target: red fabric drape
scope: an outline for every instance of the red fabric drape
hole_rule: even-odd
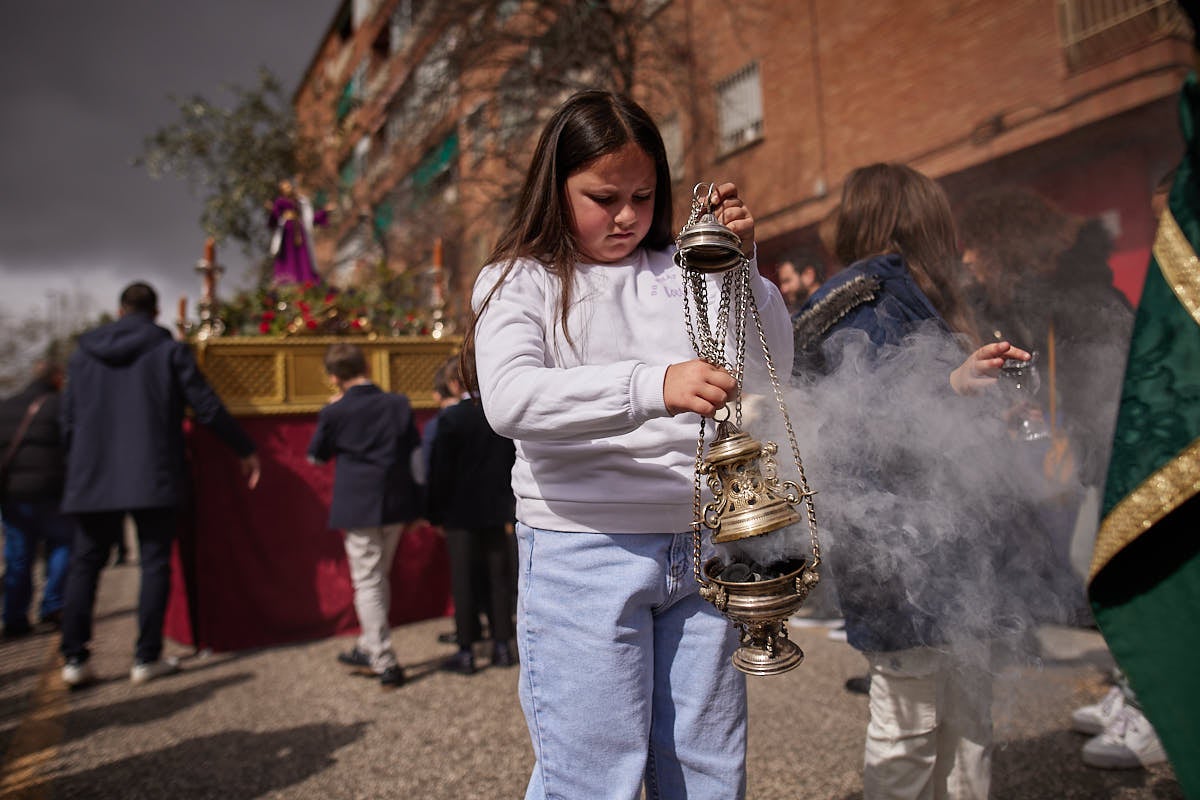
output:
[[[173,563],[172,593],[165,626],[166,636],[183,643],[225,651],[315,639],[358,631],[353,605],[353,593],[340,533],[326,528],[333,478],[333,465],[309,465],[304,454],[316,424],[315,415],[239,419],[259,449],[263,476],[253,493],[244,486],[236,456],[207,430],[198,426],[188,432],[195,502],[181,514],[181,528]],[[448,567],[442,538],[432,527],[413,526],[402,535],[392,571],[391,622],[396,625],[451,613]]]

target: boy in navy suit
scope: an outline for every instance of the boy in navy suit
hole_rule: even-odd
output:
[[[321,463],[337,457],[329,527],[345,531],[345,547],[354,589],[354,603],[362,631],[354,649],[337,657],[342,663],[371,669],[385,686],[402,686],[405,677],[391,646],[388,613],[390,605],[390,569],[403,526],[419,515],[419,500],[411,469],[412,454],[421,443],[407,396],[384,391],[370,381],[364,352],[356,344],[336,343],[329,346],[324,359],[325,370],[340,392],[319,414],[317,426],[307,451],[310,462]]]

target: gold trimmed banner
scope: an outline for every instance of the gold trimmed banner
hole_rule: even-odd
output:
[[[1200,490],[1200,440],[1195,440],[1169,462],[1146,479],[1105,517],[1098,533],[1088,580],[1093,580],[1115,555]]]
[[[1119,502],[1103,520],[1097,536],[1088,578],[1089,582],[1122,550],[1200,490],[1200,439],[1196,439],[1170,461],[1150,475],[1133,491]],[[1154,259],[1165,281],[1181,304],[1200,326],[1200,260],[1168,208],[1161,215],[1153,249]]]
[[[1196,322],[1200,325],[1200,260],[1170,211],[1166,209],[1161,215],[1153,249],[1154,257],[1168,285]]]

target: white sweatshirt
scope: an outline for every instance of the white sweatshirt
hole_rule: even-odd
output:
[[[675,533],[689,530],[693,519],[693,476],[701,416],[690,412],[671,417],[664,404],[663,385],[667,366],[697,358],[686,330],[683,308],[683,277],[670,252],[637,249],[621,264],[576,264],[572,306],[567,318],[573,345],[563,337],[558,315],[559,281],[533,259],[520,259],[477,323],[476,362],[485,413],[494,430],[517,443],[513,480],[518,520],[532,527],[562,531],[618,533]],[[782,377],[790,375],[794,347],[789,316],[777,287],[757,274],[757,263],[751,260],[753,290],[774,364]],[[745,392],[771,394],[753,319],[747,321]],[[501,264],[484,267],[475,284],[472,303],[477,310],[501,274]],[[715,324],[722,274],[708,276],[710,316]],[[726,351],[732,353],[732,318]]]

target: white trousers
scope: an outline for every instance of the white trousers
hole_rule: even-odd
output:
[[[400,524],[386,526],[352,529],[346,531],[344,540],[354,593],[354,603],[361,630],[357,645],[360,650],[370,656],[372,670],[378,674],[398,663],[391,646],[389,612],[391,596],[390,587],[390,572],[402,528]]]
[[[968,665],[948,654],[927,647],[891,652],[866,654],[871,666],[870,715],[867,731],[864,765],[864,800],[986,800],[989,793],[992,745],[992,676],[986,669]]]

